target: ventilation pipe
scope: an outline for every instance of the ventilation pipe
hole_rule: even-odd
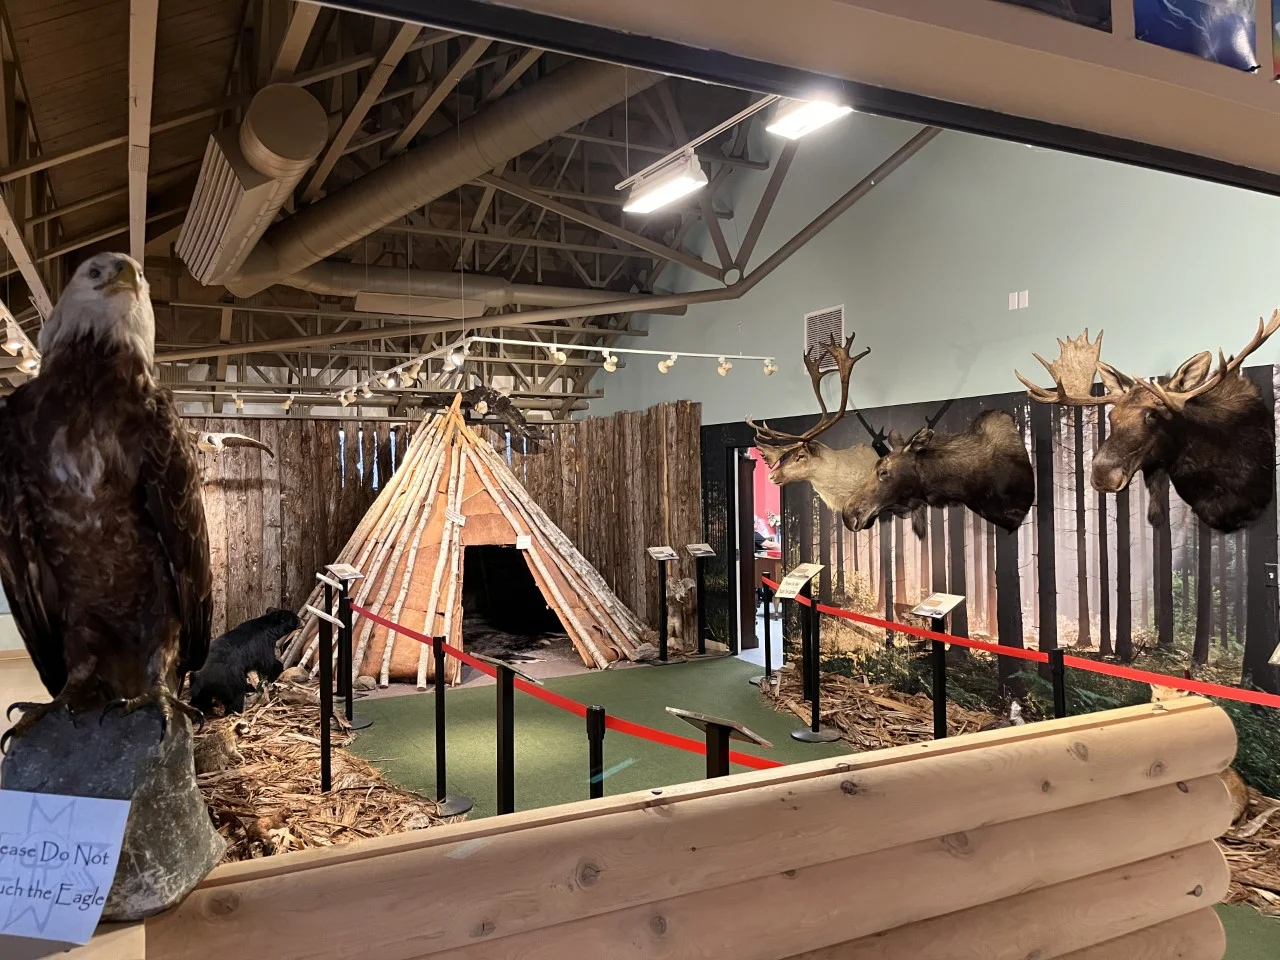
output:
[[[615,300],[634,300],[639,294],[604,290],[512,283],[501,278],[485,275],[400,269],[334,261],[321,261],[282,281],[287,285],[322,295],[357,298],[356,308],[361,310],[458,319],[483,314],[486,309],[513,306],[564,307]],[[683,315],[685,307],[672,307],[656,312]]]
[[[664,79],[661,75],[589,60],[575,60],[545,78],[499,100],[453,132],[409,150],[370,173],[271,227],[252,251],[239,275],[225,284],[234,295],[248,297],[295,274],[490,171]]]
[[[194,195],[174,249],[195,278],[204,285],[223,283],[234,277],[300,180],[324,148],[328,134],[328,124],[324,109],[308,91],[290,84],[268,84],[251,99],[241,124],[210,136]]]

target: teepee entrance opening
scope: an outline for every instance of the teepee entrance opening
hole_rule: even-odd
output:
[[[465,546],[463,565],[463,638],[467,649],[490,656],[500,656],[505,653],[524,653],[542,646],[553,636],[567,639],[563,624],[547,602],[530,571],[524,552],[509,546],[495,545]]]

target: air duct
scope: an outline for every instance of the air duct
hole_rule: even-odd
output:
[[[638,295],[633,293],[580,288],[511,283],[501,278],[488,275],[412,270],[333,261],[321,261],[282,281],[286,285],[323,295],[357,298],[356,308],[363,311],[403,313],[411,315],[459,319],[481,315],[488,308],[501,308],[515,305],[538,307],[568,307],[611,300],[634,300]],[[654,312],[684,314],[683,306]]]
[[[328,120],[316,98],[300,87],[287,84],[270,84],[253,96],[240,126],[221,130],[210,137],[193,197],[174,249],[195,278],[204,285],[224,283],[236,274],[307,169],[314,163],[328,138]]]
[[[271,227],[249,256],[238,276],[225,284],[236,296],[247,297],[289,277],[484,174],[661,81],[663,76],[590,60],[574,60],[543,79],[501,99],[448,135],[437,137],[398,156],[381,167]]]

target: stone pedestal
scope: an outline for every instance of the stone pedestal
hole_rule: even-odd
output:
[[[214,828],[195,779],[191,724],[179,714],[162,743],[159,713],[148,707],[127,716],[112,710],[100,725],[97,709],[75,718],[62,710],[44,716],[25,736],[12,740],[0,768],[0,784],[4,789],[132,801],[117,872],[102,917],[103,921],[134,921],[156,914],[178,903],[221,859],[226,845]]]

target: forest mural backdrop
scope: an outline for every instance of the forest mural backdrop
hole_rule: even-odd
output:
[[[914,535],[909,518],[885,519],[854,535],[805,483],[789,483],[782,491],[784,568],[810,559],[827,565],[815,586],[825,602],[897,620],[926,594],[942,589],[968,598],[952,617],[951,631],[1015,646],[1084,648],[1126,662],[1158,649],[1184,651],[1190,671],[1209,661],[1238,665],[1239,681],[1280,693],[1280,671],[1267,662],[1280,639],[1275,581],[1278,537],[1275,499],[1250,527],[1229,535],[1212,531],[1170,490],[1166,524],[1155,528],[1147,522],[1150,495],[1139,477],[1121,494],[1099,494],[1089,483],[1093,456],[1106,432],[1106,408],[1068,408],[1031,403],[1023,392],[862,410],[861,417],[872,430],[909,434],[936,417],[938,431],[959,432],[984,410],[1001,409],[1014,415],[1036,473],[1036,501],[1018,530],[1007,534],[962,507],[930,508],[925,538]],[[704,513],[717,558],[708,570],[708,627],[720,640],[730,638],[731,584],[729,576],[730,458],[754,442],[750,427],[734,423],[703,428]],[[885,641],[883,633],[824,617],[824,646]],[[824,434],[823,441],[834,448],[870,441],[868,429],[852,413]],[[1273,411],[1278,390],[1275,366],[1245,369]],[[772,426],[801,433],[817,415],[776,421]],[[1014,661],[1005,660],[1005,671],[1018,670]]]

